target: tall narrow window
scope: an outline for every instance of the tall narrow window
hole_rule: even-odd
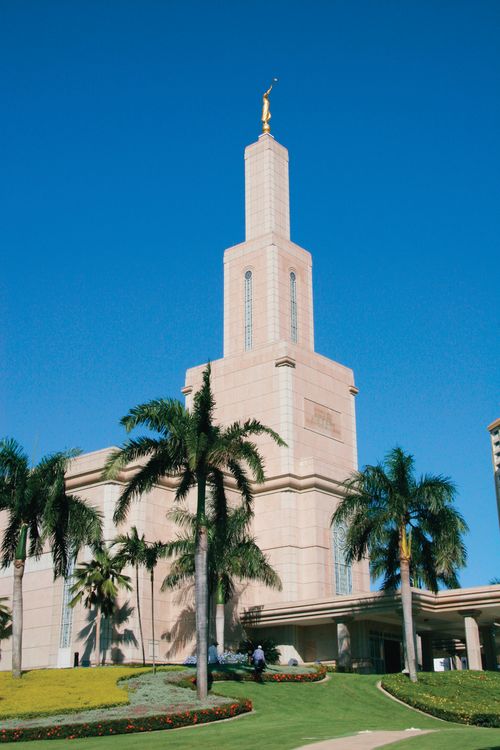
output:
[[[253,312],[252,308],[253,304],[252,277],[252,272],[248,270],[245,272],[244,281],[244,335],[245,351],[252,349],[253,329]]]
[[[351,565],[346,562],[345,552],[346,534],[346,528],[344,524],[337,523],[333,525],[333,547],[334,559],[335,589],[337,595],[347,595],[352,593],[352,570]]]
[[[69,648],[71,645],[73,610],[69,605],[69,603],[73,597],[70,590],[74,582],[73,574],[74,568],[74,561],[72,561],[69,567],[67,576],[64,580],[63,589],[63,596],[61,618],[60,636],[59,647],[62,648]]]
[[[297,318],[297,294],[296,275],[293,271],[290,274],[290,305],[291,325],[291,329],[290,333],[292,342],[296,344],[298,339]]]

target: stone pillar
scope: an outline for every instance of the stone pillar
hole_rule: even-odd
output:
[[[485,663],[485,669],[495,671],[497,670],[497,657],[495,633],[495,626],[491,624],[480,628],[481,638],[483,646],[484,659]]]
[[[421,671],[423,668],[423,661],[422,648],[421,637],[417,632],[416,635],[416,650],[417,666]]]
[[[422,656],[420,639],[417,630],[417,625],[415,613],[413,615],[413,634],[414,648],[416,661],[416,665],[417,673],[422,667]]]
[[[458,671],[462,670],[462,659],[460,655],[456,653],[452,656],[454,667],[454,669]]]
[[[430,672],[434,671],[433,652],[433,641],[431,633],[426,632],[424,633],[420,633],[420,637],[422,658],[422,670],[426,672]]]
[[[459,612],[464,618],[466,646],[467,652],[468,666],[470,670],[482,670],[481,648],[478,623],[476,618],[480,615],[480,611],[476,610],[468,610]]]
[[[337,621],[338,658],[337,662],[339,667],[349,668],[352,662],[351,643],[351,620],[347,618],[341,621]]]

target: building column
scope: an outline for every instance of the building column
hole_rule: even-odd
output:
[[[455,653],[452,657],[453,659],[454,669],[458,671],[462,670],[462,660],[461,656],[457,653]]]
[[[477,610],[466,610],[459,613],[464,617],[466,645],[468,665],[469,670],[482,670],[481,648],[478,623],[476,619],[481,613]]]
[[[426,672],[430,672],[434,671],[433,652],[433,642],[432,633],[425,632],[420,634],[420,636],[422,659],[422,670]]]
[[[352,618],[346,618],[341,621],[337,621],[337,631],[338,653],[337,665],[343,668],[350,668],[352,663],[351,642],[351,628]]]
[[[497,654],[496,650],[495,627],[492,623],[490,625],[480,628],[481,638],[483,645],[483,649],[485,665],[485,669],[495,671],[497,670]]]

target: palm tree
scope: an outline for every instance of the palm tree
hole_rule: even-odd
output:
[[[132,526],[129,534],[122,534],[117,536],[113,542],[112,546],[120,544],[120,548],[116,554],[117,558],[123,566],[129,565],[135,567],[135,575],[136,603],[140,636],[143,665],[146,663],[144,642],[140,604],[139,579],[139,566],[143,564],[145,541],[144,533],[140,538],[136,526]]]
[[[450,479],[439,475],[425,475],[417,479],[414,472],[414,458],[399,448],[394,448],[386,457],[383,463],[365,467],[363,471],[354,473],[343,485],[346,494],[333,515],[332,523],[342,523],[348,526],[345,549],[347,562],[358,561],[367,554],[373,555],[372,576],[384,575],[383,588],[394,588],[400,584],[403,615],[404,639],[410,679],[416,683],[417,676],[413,628],[411,578],[418,579],[433,591],[438,591],[439,582],[449,587],[458,587],[457,570],[465,564],[467,554],[461,537],[467,530],[467,525],[458,510],[453,506],[456,490]]]
[[[166,555],[166,545],[159,541],[145,544],[143,555],[143,564],[150,575],[151,599],[151,613],[152,631],[153,653],[153,673],[156,673],[155,635],[154,618],[154,570],[160,558],[164,558]]]
[[[22,673],[23,595],[23,579],[27,555],[38,559],[46,548],[51,551],[53,562],[54,578],[66,575],[70,563],[83,545],[95,543],[102,536],[101,514],[78,497],[65,491],[65,474],[69,463],[80,451],[72,450],[45,456],[36,466],[30,467],[29,459],[16,440],[7,438],[0,441],[0,510],[7,511],[7,522],[2,541],[2,568],[14,564],[12,607],[13,631],[12,672],[14,678],[20,678]]]
[[[219,654],[224,652],[225,606],[234,596],[236,581],[260,581],[270,587],[281,590],[281,580],[249,532],[249,524],[252,516],[244,506],[228,509],[225,523],[219,523],[215,508],[210,508],[207,515],[208,551],[208,596],[216,598],[216,636]],[[178,525],[186,529],[186,533],[167,545],[168,555],[178,555],[162,585],[162,590],[177,587],[194,578],[195,566],[196,516],[185,509],[179,508],[171,511],[168,515]]]
[[[74,583],[69,590],[74,595],[69,604],[71,608],[82,602],[85,608],[95,610],[95,665],[100,666],[101,620],[104,616],[107,622],[115,610],[117,597],[120,589],[131,591],[130,578],[122,573],[122,561],[111,555],[106,546],[95,547],[93,558],[88,562],[81,563],[73,572]]]
[[[7,597],[0,597],[0,642],[5,639],[9,638],[12,634],[12,613],[10,609],[4,602],[7,602]]]
[[[11,630],[12,613],[10,608],[4,603],[8,601],[8,597],[0,597],[0,640],[10,636],[11,633],[7,631]]]
[[[266,434],[280,445],[285,444],[276,433],[256,420],[249,420],[243,423],[237,422],[225,428],[214,423],[213,414],[215,405],[210,383],[210,364],[203,373],[202,386],[195,395],[193,409],[189,412],[178,400],[166,399],[154,400],[133,408],[121,421],[128,433],[141,424],[158,434],[154,437],[146,436],[128,440],[122,447],[111,454],[104,473],[105,478],[112,478],[125,466],[140,459],[146,459],[132,478],[118,499],[114,515],[115,523],[122,522],[126,517],[131,501],[148,492],[165,476],[178,477],[179,481],[175,496],[177,500],[185,499],[193,487],[197,489],[197,527],[195,565],[196,638],[197,642],[197,691],[199,699],[205,699],[207,692],[207,619],[208,611],[207,588],[207,559],[206,494],[207,488],[223,488],[225,471],[234,479],[237,488],[247,506],[251,506],[253,498],[248,468],[255,482],[264,482],[263,459],[256,445],[248,437]]]

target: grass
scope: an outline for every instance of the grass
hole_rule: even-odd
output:
[[[440,673],[421,673],[416,684],[411,683],[405,675],[397,674],[385,676],[382,681],[383,687],[398,698],[415,707],[447,720],[492,727],[500,727],[500,673],[476,671],[451,671]]]
[[[57,712],[67,713],[79,710],[87,710],[101,707],[127,704],[129,700],[126,684],[121,686],[116,685],[118,680],[149,671],[151,668],[119,667],[100,667],[97,668],[35,670],[25,673],[21,679],[14,680],[10,673],[0,672],[0,718],[39,716]]]
[[[433,733],[412,739],[391,744],[387,750],[500,750],[500,730],[481,728],[470,728],[441,730],[438,735]]]
[[[71,741],[70,750],[166,750],[194,750],[202,746],[204,750],[221,750],[238,747],[248,750],[290,750],[315,741],[344,736],[363,730],[402,730],[413,726],[438,732],[391,746],[391,750],[436,750],[483,750],[500,747],[500,729],[465,728],[458,725],[447,724],[417,713],[409,708],[396,703],[375,688],[379,677],[344,674],[333,674],[328,681],[314,684],[262,684],[233,682],[216,684],[217,692],[228,696],[247,697],[253,702],[255,713],[233,721],[170,732],[167,736],[163,732]],[[32,742],[25,750],[48,750],[46,743]],[[55,750],[68,746],[68,742],[53,740],[49,748]],[[5,744],[4,747],[20,747],[13,744]]]

